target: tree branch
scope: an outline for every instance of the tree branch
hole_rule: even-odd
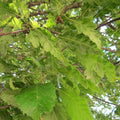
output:
[[[44,20],[47,20],[49,18],[47,17],[43,17],[45,18],[38,19],[37,22]]]
[[[36,16],[39,15],[43,15],[48,13],[45,11],[38,11],[40,12],[32,13],[31,12],[30,17]]]
[[[116,18],[108,22],[104,22],[99,25],[98,26],[95,30],[96,30],[103,26],[108,25],[111,23],[112,23],[116,21],[120,20],[120,16],[119,18]]]
[[[5,33],[0,33],[0,37],[3,36],[11,34],[18,34],[25,31],[26,31],[30,30],[26,28],[26,29],[19,30],[17,31],[13,31]],[[61,34],[59,32],[55,31],[53,31],[49,29],[50,32],[54,34]]]
[[[0,36],[3,36],[11,34],[17,34],[21,32],[28,31],[27,27],[26,29],[15,31],[13,31],[5,33],[0,33]]]
[[[42,1],[38,2],[29,2],[28,4],[28,8],[32,7],[33,6],[39,5],[43,3],[47,3],[45,1]]]
[[[95,96],[92,97],[103,102],[110,104],[117,106],[120,106],[117,104],[115,104],[111,102],[106,101],[102,99]]]
[[[120,61],[116,62],[112,64],[117,65],[120,63]]]
[[[59,32],[55,31],[49,30],[51,33],[56,34],[61,34]]]
[[[102,47],[102,49],[110,52],[116,53],[116,51],[114,50],[109,49],[111,48],[106,48]]]
[[[61,13],[61,15],[65,14],[67,11],[71,9],[76,8],[82,7],[82,1],[78,2],[77,2],[67,6],[64,8],[63,9]]]
[[[8,105],[4,106],[0,106],[0,109],[5,109],[11,106],[12,105]]]

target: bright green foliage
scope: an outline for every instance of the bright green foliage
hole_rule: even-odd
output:
[[[16,0],[14,1],[12,1],[14,2],[9,4],[10,8],[14,9],[16,12],[20,14],[22,18],[26,17],[27,19],[29,16],[29,10],[26,3],[27,3],[27,0],[26,1]]]
[[[93,119],[88,107],[88,105],[86,99],[85,100],[84,96],[78,96],[72,88],[67,88],[67,90],[65,89],[61,90],[60,93],[60,98],[61,98],[64,105],[66,109],[66,110],[68,113],[71,119],[72,120],[80,120],[78,119],[85,120],[89,119],[91,120]]]
[[[0,119],[23,120],[85,120],[102,119],[106,119],[114,117],[118,114],[119,116],[119,98],[120,94],[119,90],[120,86],[120,39],[119,35],[120,23],[120,1],[118,0],[46,0],[0,0],[0,101],[1,106],[5,104],[12,105],[5,108],[5,111],[0,111]],[[114,104],[116,112],[112,113],[107,117],[104,115],[98,114],[92,110],[92,114],[90,108],[94,105],[94,101],[98,101],[99,104],[109,107],[109,105],[103,105],[101,97],[102,95],[107,96],[111,102],[110,104]],[[106,29],[101,29],[104,25]],[[94,96],[89,99],[89,95]],[[105,104],[108,103],[103,100]],[[0,110],[4,108],[2,106]]]
[[[48,16],[49,18],[47,22],[44,26],[44,27],[51,28],[56,25],[56,21],[54,17],[55,16],[50,15]]]
[[[16,18],[13,18],[11,22],[10,21],[9,26],[15,26],[13,30],[14,31],[20,29],[22,29],[22,24],[21,20],[20,20],[15,17]]]
[[[21,110],[29,116],[30,116],[35,120],[39,120],[40,116],[39,118],[40,114],[42,114],[44,112],[50,112],[52,109],[55,103],[55,97],[56,99],[55,91],[54,87],[50,84],[44,84],[46,85],[39,84],[41,85],[36,85],[29,88],[26,88],[20,92],[21,93],[15,96],[16,100],[16,102]]]

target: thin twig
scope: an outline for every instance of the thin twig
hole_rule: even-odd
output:
[[[115,53],[111,58],[110,61],[111,62],[112,62],[116,55]]]
[[[112,64],[117,65],[120,63],[120,61],[116,62]]]
[[[8,105],[4,106],[0,106],[0,109],[5,109],[11,106],[12,105]]]
[[[43,20],[47,20],[48,18],[49,17],[46,17],[42,18],[36,21],[39,22]]]
[[[47,2],[43,1],[39,1],[41,2],[29,2],[28,4],[28,8],[32,7],[33,6],[39,5]]]
[[[0,37],[3,36],[11,34],[18,34],[25,31],[29,31],[30,30],[26,28],[26,29],[19,30],[17,31],[13,31],[5,33],[0,33]],[[49,29],[50,32],[54,34],[61,34],[59,32],[55,31],[53,31]]]
[[[103,102],[110,104],[117,106],[120,106],[117,104],[115,104],[111,102],[106,101],[102,99],[95,96],[92,97]]]
[[[36,16],[39,15],[43,15],[48,13],[45,11],[38,11],[40,12],[32,13],[31,12],[30,17]]]
[[[62,52],[68,48],[69,47],[66,47],[62,49],[61,52]]]
[[[27,27],[26,29],[19,30],[17,31],[13,31],[5,33],[0,33],[0,36],[3,36],[11,34],[17,34],[21,32],[28,31]]]
[[[67,11],[71,9],[76,8],[82,7],[82,1],[78,2],[77,2],[67,6],[64,8],[63,9],[61,13],[61,15],[65,14]]]
[[[99,25],[98,26],[95,30],[96,30],[103,26],[108,25],[111,23],[112,23],[116,21],[120,20],[120,16],[119,18],[116,18],[108,22],[104,22]]]
[[[102,47],[102,49],[113,53],[116,53],[116,51],[109,48],[106,48]]]
[[[55,31],[49,30],[51,33],[56,34],[61,34],[59,32]]]

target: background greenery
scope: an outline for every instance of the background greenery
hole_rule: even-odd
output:
[[[41,0],[0,0],[0,74],[0,120],[94,120],[116,120],[120,119],[120,52],[120,1],[118,0]]]

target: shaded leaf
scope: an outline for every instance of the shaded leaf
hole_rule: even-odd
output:
[[[12,120],[12,118],[8,112],[6,111],[8,110],[0,110],[0,120]]]
[[[101,48],[101,42],[99,38],[98,33],[94,30],[95,28],[95,26],[93,22],[92,23],[90,18],[85,18],[83,19],[77,20],[73,20],[76,28],[77,28],[78,32],[78,33],[82,33],[87,36],[89,37],[89,39],[95,43],[100,50]]]
[[[44,115],[43,117],[42,115],[43,120],[70,120],[70,118],[69,118],[67,113],[63,105],[61,104],[63,103],[57,103],[52,112],[49,113]]]
[[[51,36],[45,35],[48,34],[43,31],[39,29],[38,29],[33,31],[31,30],[30,32],[27,36],[26,38],[28,42],[29,40],[33,45],[35,48],[38,48],[40,45],[41,44],[47,53],[48,52],[49,52],[59,60],[63,62],[65,64],[63,65],[68,65],[68,61],[67,60],[63,55],[58,48],[55,47],[55,43],[48,37],[53,37]]]

